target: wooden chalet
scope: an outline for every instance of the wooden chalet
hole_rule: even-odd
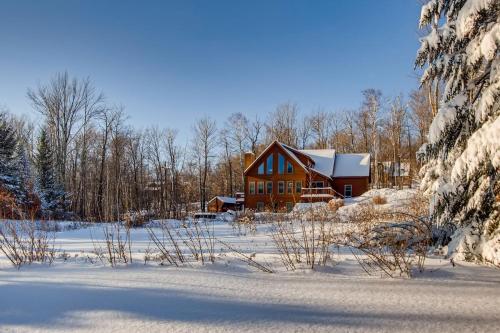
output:
[[[346,197],[359,196],[368,190],[370,181],[370,154],[337,154],[335,149],[299,150],[274,140],[257,158],[253,153],[245,153],[245,191],[244,195],[245,201],[245,208],[259,210],[285,210],[290,211],[296,202],[309,202],[328,201],[336,197]]]

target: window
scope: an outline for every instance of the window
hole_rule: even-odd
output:
[[[257,212],[258,211],[260,212],[264,210],[264,203],[262,202],[257,202],[256,205]]]
[[[291,174],[292,172],[293,174],[293,166],[291,162],[289,161],[287,161],[287,173]]]
[[[348,184],[349,185],[344,185],[344,196],[348,198],[351,197],[352,197],[352,185]]]
[[[287,184],[287,194],[293,194],[293,181],[288,181]]]
[[[296,181],[295,184],[295,189],[296,193],[301,193],[302,183],[301,181]]]
[[[258,194],[264,194],[264,182],[260,181],[259,183],[258,181]]]
[[[254,195],[255,193],[255,182],[249,182],[249,194],[250,194]]]
[[[264,163],[261,163],[258,168],[258,173],[259,175],[263,175],[264,173]]]
[[[287,212],[291,212],[293,210],[294,204],[291,202],[287,202],[286,204],[286,208]]]
[[[268,194],[272,194],[273,190],[273,182],[269,181],[267,182],[266,183],[266,193]]]
[[[284,181],[279,181],[278,184],[278,194],[284,194],[285,190],[285,186]]]
[[[323,188],[324,186],[324,182],[322,181],[314,181],[311,183],[311,187],[314,188]]]
[[[285,163],[285,159],[283,155],[282,154],[278,154],[278,172],[279,174],[283,174],[284,172]]]
[[[268,156],[266,162],[266,168],[267,166],[266,173],[268,174],[272,174],[273,172],[273,154],[272,154]]]

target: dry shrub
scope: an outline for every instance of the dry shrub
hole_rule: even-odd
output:
[[[238,215],[232,224],[233,229],[237,230],[237,235],[239,236],[243,235],[244,237],[249,231],[251,234],[255,234],[257,230],[256,227],[256,221],[255,212],[251,210],[247,210],[245,211],[238,214]]]
[[[55,236],[54,232],[48,231],[33,221],[3,221],[0,226],[0,250],[15,267],[19,269],[23,264],[30,264],[34,262],[47,262],[50,264],[53,262],[55,254],[54,247],[54,242]]]
[[[333,212],[337,211],[340,207],[344,206],[344,200],[340,198],[336,199],[333,199],[328,202],[328,204],[329,210]]]
[[[372,200],[375,205],[380,205],[385,204],[387,203],[387,199],[383,196],[379,195],[377,195],[373,197]]]
[[[127,228],[131,228],[142,227],[148,222],[151,220],[151,215],[147,212],[142,211],[138,212],[127,212],[127,213],[123,215],[123,220]]]
[[[418,194],[403,210],[395,211],[390,211],[379,209],[372,205],[360,205],[358,209],[350,214],[347,218],[353,224],[353,228],[339,236],[335,241],[339,244],[348,246],[364,270],[369,274],[380,271],[391,277],[397,275],[411,277],[412,269],[415,263],[419,269],[423,270],[426,257],[432,238],[432,226],[424,208],[426,201]]]
[[[283,264],[287,270],[293,270],[297,269],[298,265],[305,265],[312,270],[317,266],[325,266],[330,256],[330,246],[332,243],[332,236],[334,220],[329,216],[328,207],[322,209],[313,209],[302,211],[295,211],[290,214],[274,215],[272,236]]]
[[[101,261],[103,263],[109,263],[112,267],[116,267],[120,263],[127,264],[132,263],[132,242],[130,232],[130,228],[124,227],[119,223],[112,223],[103,227],[102,229],[104,236],[104,242],[95,241],[91,231],[92,242],[94,247],[94,252]]]

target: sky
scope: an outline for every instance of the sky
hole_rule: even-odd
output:
[[[381,89],[386,96],[405,94],[419,86],[413,64],[418,46],[418,22],[420,7],[417,0],[385,0],[277,1],[273,0],[235,1],[78,1],[74,0],[44,1],[2,0],[0,7],[0,104],[15,114],[37,117],[26,96],[27,89],[46,83],[58,72],[68,71],[69,75],[81,78],[90,77],[97,89],[104,93],[109,104],[125,106],[129,124],[140,129],[152,126],[177,128],[183,136],[190,131],[195,120],[206,115],[221,121],[234,112],[242,112],[252,119],[257,115],[262,119],[279,104],[288,101],[296,103],[304,114],[318,108],[334,111],[359,108],[361,101],[361,90],[369,88]]]

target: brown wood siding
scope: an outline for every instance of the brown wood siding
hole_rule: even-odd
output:
[[[369,187],[369,176],[365,177],[341,177],[333,179],[333,189],[342,195],[344,195],[344,185],[352,185],[352,196],[359,196],[368,191]]]
[[[229,210],[236,210],[237,208],[237,204],[227,203],[224,202],[218,198],[214,199],[216,200],[212,200],[208,203],[207,208],[208,212],[225,212]]]
[[[258,157],[256,163],[245,173],[245,208],[252,209],[257,209],[257,203],[262,202],[267,210],[272,210],[274,204],[278,210],[285,210],[287,202],[294,204],[301,201],[301,193],[296,193],[294,184],[300,180],[302,188],[309,187],[309,182],[323,180],[325,185],[323,186],[331,186],[330,180],[316,173],[308,173],[293,159],[288,156],[288,152],[285,152],[280,146],[275,143],[266,153]],[[278,174],[278,154],[281,153],[285,159],[285,170],[283,174]],[[266,162],[269,155],[273,154],[273,174],[266,174],[267,168]],[[278,194],[278,185],[280,181],[284,181],[284,194]],[[255,182],[255,194],[249,194],[249,182]],[[258,182],[264,182],[264,194],[258,194]],[[287,173],[286,163],[289,161],[293,166],[293,173]],[[272,194],[268,194],[266,182],[273,182]],[[263,162],[265,166],[263,175],[258,175],[258,167]],[[287,188],[289,180],[293,182],[292,194],[288,194]]]

